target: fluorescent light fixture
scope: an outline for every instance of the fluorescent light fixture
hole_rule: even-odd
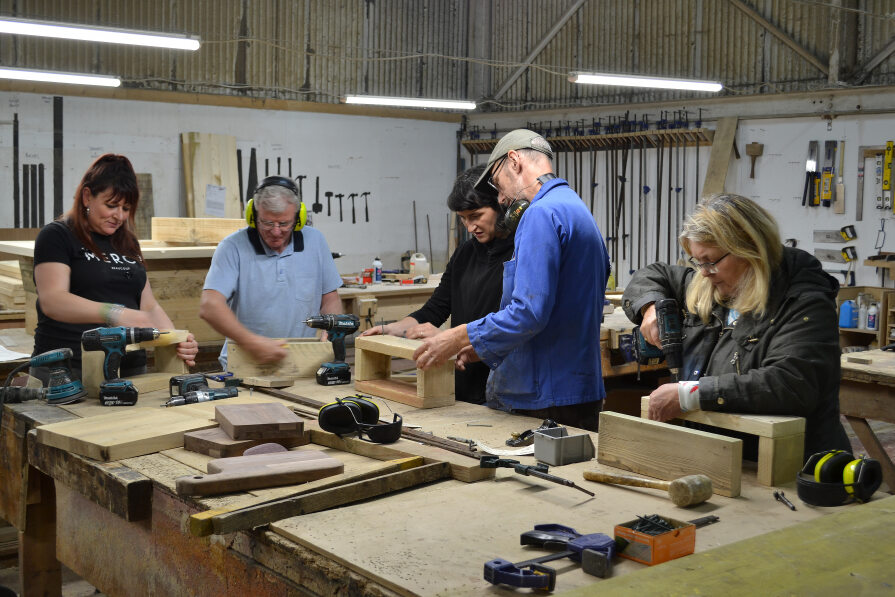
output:
[[[379,105],[398,107],[435,108],[462,110],[474,110],[476,107],[476,103],[471,101],[455,100],[443,100],[374,96],[346,95],[342,101],[348,104]]]
[[[101,27],[91,27],[73,24],[45,22],[23,19],[0,17],[0,33],[58,38],[64,39],[134,45],[186,50],[197,50],[200,46],[200,39],[189,36],[174,34],[157,34],[132,30]]]
[[[574,83],[619,86],[626,86],[647,88],[718,92],[723,88],[722,83],[711,81],[701,81],[682,79],[675,79],[660,77],[650,77],[626,75],[618,75],[598,73],[588,73],[572,72],[568,80]]]
[[[68,73],[53,71],[40,71],[16,68],[4,67],[0,67],[0,78],[5,79],[11,79],[40,82],[88,85],[111,87],[119,87],[121,82],[118,77],[99,75],[91,75]]]

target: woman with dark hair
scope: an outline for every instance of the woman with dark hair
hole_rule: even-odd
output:
[[[34,251],[34,279],[38,296],[37,304],[38,322],[35,331],[35,355],[57,348],[70,347],[74,353],[72,365],[76,377],[80,378],[81,354],[81,336],[84,330],[102,326],[150,327],[173,330],[174,325],[153,296],[135,231],[134,219],[139,199],[136,175],[130,161],[122,155],[106,154],[97,159],[85,173],[75,193],[71,209],[43,228],[36,239]],[[177,355],[189,365],[194,365],[198,346],[191,333],[177,348]],[[122,363],[122,369],[139,372],[140,362]],[[46,382],[46,368],[32,368],[32,374]]]
[[[513,238],[499,238],[499,222],[501,211],[495,194],[479,193],[473,186],[485,168],[481,165],[467,170],[459,175],[447,200],[448,207],[458,215],[472,237],[458,247],[450,258],[439,285],[423,307],[397,322],[368,329],[362,335],[384,334],[419,339],[437,334],[441,325],[450,317],[453,326],[471,322],[499,309],[502,292],[503,265],[513,254]],[[457,400],[480,404],[485,401],[485,387],[490,370],[483,363],[466,364],[466,371],[455,371],[455,396]]]

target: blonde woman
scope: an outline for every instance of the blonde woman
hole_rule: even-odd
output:
[[[662,385],[650,395],[649,418],[664,421],[691,410],[802,416],[806,418],[805,457],[827,449],[851,450],[839,416],[840,353],[835,299],[839,283],[824,272],[819,261],[804,251],[782,246],[776,222],[768,212],[753,201],[735,194],[715,195],[699,204],[684,224],[679,240],[691,263],[689,267],[654,264],[637,271],[624,293],[623,306],[629,318],[640,325],[646,341],[660,346],[654,303],[661,298],[675,298],[682,309],[684,360],[679,383]]]

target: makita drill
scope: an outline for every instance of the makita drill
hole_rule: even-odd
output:
[[[327,330],[329,340],[333,343],[334,362],[326,362],[321,365],[316,374],[318,385],[339,385],[351,383],[350,367],[345,362],[345,345],[344,340],[346,335],[354,333],[360,327],[360,319],[354,314],[324,314],[311,317],[304,322],[312,328]]]
[[[638,326],[633,329],[634,341],[634,348],[636,359],[639,364],[656,364],[664,358],[674,381],[678,381],[683,359],[682,352],[682,329],[680,312],[676,299],[667,298],[655,301],[656,317],[661,346],[661,350],[646,342]]]
[[[105,356],[103,366],[103,374],[105,380],[117,379],[120,375],[120,365],[127,345],[157,339],[161,334],[157,328],[103,327],[84,331],[81,339],[83,350],[88,351],[104,350]]]

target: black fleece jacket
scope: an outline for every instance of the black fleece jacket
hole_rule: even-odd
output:
[[[484,245],[474,238],[470,238],[456,249],[448,263],[439,285],[423,307],[409,316],[421,323],[430,323],[439,328],[450,316],[452,327],[471,322],[499,309],[502,292],[503,264],[513,256],[513,239],[496,239]],[[455,371],[455,396],[457,400],[481,404],[485,402],[485,385],[490,370],[483,363],[471,363],[465,371]]]
[[[840,349],[835,299],[839,286],[836,280],[824,272],[818,260],[802,250],[784,247],[782,263],[773,274],[766,313],[761,319],[745,313],[731,326],[725,325],[727,308],[715,304],[710,323],[704,324],[698,316],[685,310],[685,292],[695,271],[686,267],[653,264],[637,272],[623,294],[623,307],[630,320],[640,324],[642,307],[661,298],[675,298],[682,307],[684,365],[681,371],[681,379],[698,380],[701,409],[721,412],[802,416],[806,418],[805,457],[830,448],[850,451],[850,445],[839,418]]]

